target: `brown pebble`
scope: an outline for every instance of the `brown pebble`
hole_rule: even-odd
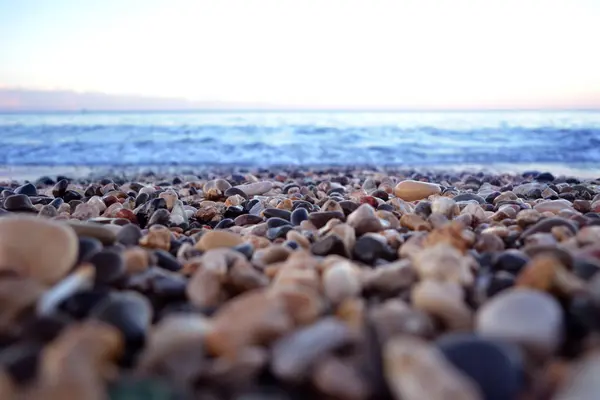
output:
[[[436,184],[430,183],[411,180],[406,180],[399,183],[395,186],[394,191],[395,196],[403,200],[408,201],[414,201],[424,199],[432,195],[441,193],[441,188]]]
[[[0,218],[0,270],[13,269],[21,276],[31,278],[48,285],[58,282],[74,266],[77,259],[79,245],[77,236],[69,226],[53,221],[36,217],[20,216],[14,217],[13,216]]]
[[[160,249],[168,251],[170,250],[171,242],[171,237],[172,233],[169,229],[161,225],[154,225],[149,229],[148,234],[144,236],[139,240],[139,244],[144,247],[154,249]]]

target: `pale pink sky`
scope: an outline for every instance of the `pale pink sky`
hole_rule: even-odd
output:
[[[597,49],[600,32],[600,0],[251,0],[110,0],[90,2],[75,0],[0,0],[0,82],[1,86],[96,91],[115,94],[178,97],[201,101],[247,102],[316,107],[493,108],[600,107],[600,53]]]

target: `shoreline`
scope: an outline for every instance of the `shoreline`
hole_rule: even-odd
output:
[[[553,163],[517,164],[504,163],[500,164],[490,164],[412,165],[360,165],[333,165],[324,163],[319,165],[267,165],[223,164],[171,165],[152,164],[115,166],[99,165],[82,165],[78,166],[68,165],[0,165],[0,180],[33,181],[45,176],[54,177],[61,175],[74,179],[91,179],[108,176],[121,176],[125,177],[152,172],[156,174],[173,175],[192,175],[204,173],[220,175],[234,173],[242,173],[252,171],[280,171],[284,170],[303,171],[328,170],[333,171],[351,171],[380,172],[392,174],[430,173],[437,174],[444,172],[459,174],[473,174],[480,173],[496,175],[506,174],[517,175],[529,171],[548,172],[558,177],[575,177],[581,179],[600,179],[600,165],[571,166]]]

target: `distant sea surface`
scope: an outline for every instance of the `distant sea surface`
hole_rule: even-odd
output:
[[[600,165],[600,112],[278,112],[163,112],[15,113],[0,114],[0,166],[118,166],[235,165],[239,166],[310,165],[444,166],[509,164],[514,165],[554,165],[598,169]]]

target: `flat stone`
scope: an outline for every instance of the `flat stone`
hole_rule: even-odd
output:
[[[431,183],[417,181],[411,180],[406,180],[399,183],[395,186],[394,191],[395,196],[403,200],[408,201],[415,201],[427,198],[429,196],[441,193],[441,189],[439,185]]]
[[[572,204],[569,200],[560,199],[558,200],[549,200],[539,203],[534,206],[534,210],[542,213],[547,212],[557,213],[565,209],[569,210],[573,209]]]
[[[248,196],[261,195],[270,191],[273,187],[273,183],[266,181],[258,182],[240,185],[234,187],[241,190]]]
[[[0,270],[13,269],[23,276],[32,278],[44,284],[52,284],[60,280],[74,266],[78,256],[78,239],[76,234],[66,225],[41,218],[20,216],[16,217],[9,216],[0,219]]]

